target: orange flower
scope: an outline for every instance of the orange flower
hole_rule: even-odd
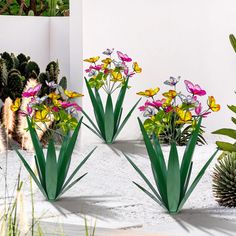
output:
[[[208,99],[208,105],[210,109],[214,112],[218,112],[220,109],[220,104],[216,104],[216,100],[215,100],[214,96],[209,96]]]

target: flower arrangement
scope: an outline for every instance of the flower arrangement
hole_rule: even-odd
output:
[[[177,90],[177,85],[180,81],[180,77],[175,78],[171,77],[163,83],[171,87],[172,88],[162,94],[163,98],[157,98],[156,96],[160,90],[160,88],[146,89],[148,90],[136,93],[139,95],[148,98],[144,105],[139,108],[145,118],[144,123],[145,129],[149,135],[156,134],[158,137],[161,143],[168,144],[175,140],[178,145],[186,145],[190,138],[192,132],[195,128],[201,116],[205,118],[212,112],[216,112],[220,110],[220,105],[218,104],[213,96],[208,96],[207,106],[204,110],[200,97],[206,96],[206,91],[197,84],[196,85],[187,80],[184,81],[188,94],[184,94]],[[206,142],[203,136],[203,128],[202,126],[198,134],[198,144],[205,144]]]
[[[134,183],[136,186],[151,198],[158,204],[171,214],[175,214],[179,212],[182,208],[189,197],[201,179],[205,172],[208,167],[216,155],[218,151],[217,149],[213,155],[212,155],[202,168],[195,178],[191,184],[190,183],[191,176],[192,172],[193,162],[192,160],[194,151],[197,144],[197,139],[201,124],[202,118],[200,117],[195,129],[191,135],[187,145],[182,159],[179,158],[176,141],[172,140],[171,145],[169,156],[167,163],[166,163],[162,149],[158,139],[154,132],[153,139],[150,139],[140,119],[139,118],[139,123],[147,151],[150,161],[156,188],[152,184],[145,175],[126,154],[124,154],[127,159],[144,181],[147,185],[151,191],[148,190],[135,182]]]
[[[89,116],[84,110],[82,111],[92,126],[85,124],[88,128],[106,143],[113,143],[133,112],[139,102],[138,100],[136,103],[125,117],[121,123],[121,121],[123,110],[122,106],[125,98],[126,92],[129,87],[129,80],[134,77],[137,73],[141,73],[142,69],[137,62],[132,62],[132,58],[125,54],[119,51],[116,52],[116,58],[114,54],[114,49],[108,49],[102,53],[106,56],[101,61],[99,56],[83,60],[91,65],[85,70],[86,74],[85,80],[88,91],[93,107],[97,125],[93,122]],[[107,95],[106,104],[103,104],[100,94],[102,90]],[[117,91],[119,91],[118,97],[115,104],[111,96]]]
[[[35,163],[36,163],[38,178],[37,176],[20,152],[16,150],[17,153],[27,170],[47,200],[53,201],[59,198],[64,193],[85,176],[87,173],[73,181],[72,180],[76,174],[92,154],[95,149],[90,152],[75,169],[71,176],[66,180],[73,152],[75,146],[79,131],[82,121],[82,117],[78,122],[78,112],[81,111],[81,107],[72,99],[84,96],[76,92],[62,89],[62,87],[54,82],[48,83],[50,93],[39,98],[40,90],[42,85],[38,84],[34,87],[30,88],[23,93],[22,96],[29,99],[25,110],[20,110],[21,115],[26,118],[31,139],[35,152]],[[37,130],[41,131],[44,127],[49,134],[49,140],[47,150],[47,155],[45,158],[42,145],[39,140]],[[62,136],[62,143],[58,158],[56,153],[54,136],[56,133]],[[20,107],[20,100],[18,97],[13,104],[12,109],[17,111]],[[70,134],[70,130],[74,130],[72,135]]]

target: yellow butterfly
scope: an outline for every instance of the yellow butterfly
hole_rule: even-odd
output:
[[[190,111],[182,110],[184,109],[177,108],[177,113],[180,119],[175,123],[186,123],[192,120],[192,115]]]
[[[21,99],[20,98],[16,98],[16,99],[12,105],[10,106],[12,107],[10,107],[13,112],[15,112],[20,108],[21,104]]]
[[[142,72],[142,68],[140,67],[139,66],[137,62],[134,62],[133,64],[133,68],[136,73],[141,73]]]
[[[111,58],[105,58],[107,59],[103,59],[102,62],[105,64],[110,64],[112,62]]]
[[[73,91],[67,90],[64,91],[67,97],[70,98],[75,98],[85,96],[83,94],[77,93]]]
[[[168,98],[172,98],[172,99],[176,97],[177,96],[177,92],[174,90],[170,90],[167,92],[163,93],[163,96]]]
[[[97,62],[100,58],[98,55],[97,57],[93,57],[83,60],[86,62],[93,63]]]
[[[121,82],[122,80],[122,76],[121,72],[118,72],[114,71],[110,74],[112,74],[112,78],[111,81],[118,82],[118,81]]]
[[[53,100],[59,99],[60,97],[61,96],[55,93],[51,93],[47,96]]]
[[[216,104],[216,100],[215,99],[213,96],[209,96],[208,99],[208,105],[210,109],[214,112],[218,112],[220,109],[220,104]]]
[[[50,120],[46,117],[48,116],[48,111],[45,109],[41,111],[36,111],[34,118],[34,121],[37,122],[47,122]]]
[[[138,92],[137,95],[139,95],[147,97],[152,97],[156,95],[160,90],[160,88],[156,87],[158,88],[152,89],[148,89],[144,91]]]

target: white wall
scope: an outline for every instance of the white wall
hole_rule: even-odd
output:
[[[69,58],[69,18],[65,17],[51,17],[53,18],[46,17],[12,16],[0,16],[0,27],[1,31],[0,38],[0,52],[5,52],[3,51],[11,52],[16,54],[23,53],[31,57],[31,60],[35,61],[40,65],[41,71],[45,71],[47,64],[52,60],[59,60],[61,71],[61,75],[69,76],[70,69]]]
[[[127,53],[141,64],[143,68],[142,76],[132,81],[132,89],[128,94],[125,110],[133,104],[137,99],[136,92],[153,86],[162,86],[162,82],[171,75],[175,76],[181,75],[183,80],[187,79],[199,84],[208,91],[208,95],[214,95],[222,106],[221,112],[211,116],[204,123],[207,127],[208,132],[224,126],[231,125],[230,120],[230,112],[226,109],[226,104],[236,103],[236,95],[233,94],[236,87],[236,55],[233,51],[229,42],[228,37],[229,33],[236,33],[236,13],[235,15],[236,4],[235,0],[228,0],[227,2],[220,0],[194,0],[145,0],[121,0],[117,1],[111,0],[85,0],[83,3],[83,42],[84,58],[99,54],[106,48],[113,47]],[[141,135],[137,126],[136,117],[140,112],[136,112],[125,129],[120,138],[134,139]],[[84,106],[89,109],[91,106],[87,95],[84,99]]]

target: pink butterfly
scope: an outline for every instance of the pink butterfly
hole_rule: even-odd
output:
[[[202,89],[201,88],[198,84],[195,85],[191,82],[187,80],[184,81],[184,82],[186,86],[188,92],[192,93],[193,95],[197,95],[202,96],[206,95],[206,91]]]
[[[33,89],[32,87],[30,88],[26,91],[22,93],[22,96],[25,97],[32,97],[36,95],[40,90],[42,86],[43,85],[40,84],[36,85]]]
[[[208,117],[206,116],[208,115],[212,112],[203,112],[202,114],[202,106],[200,102],[199,105],[195,108],[195,112],[197,116],[201,116],[200,115],[204,118]]]
[[[120,60],[122,60],[124,62],[130,62],[133,60],[126,54],[121,53],[123,52],[117,51],[117,54]]]

